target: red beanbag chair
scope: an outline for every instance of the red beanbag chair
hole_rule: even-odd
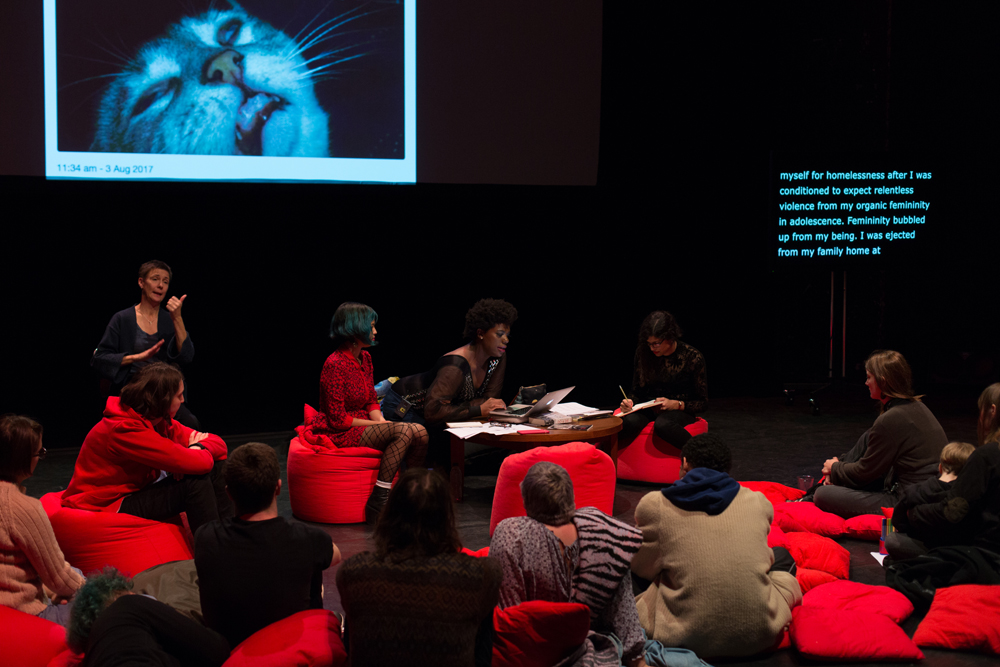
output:
[[[53,658],[67,650],[64,628],[57,624],[0,604],[0,667],[46,667]]]
[[[823,660],[884,661],[906,661],[923,659],[923,654],[900,627],[886,616],[873,613],[799,606],[794,609],[790,632],[792,644],[802,654],[810,658]]]
[[[335,667],[347,664],[347,655],[340,636],[340,624],[336,616],[329,610],[307,610],[295,614],[261,629],[239,644],[232,652],[224,667]]]
[[[775,506],[773,523],[779,526],[786,532],[807,532],[832,537],[842,535],[845,531],[845,520],[837,515],[823,511],[810,502],[780,504]]]
[[[62,492],[45,494],[41,501],[66,560],[86,574],[110,565],[129,575],[134,575],[156,565],[174,561],[193,559],[193,553],[182,525],[155,521],[120,513],[81,510],[61,507]]]
[[[881,527],[883,516],[881,515],[869,514],[871,515],[861,515],[850,518],[845,521],[845,534],[858,539],[877,541],[881,538]]]
[[[796,578],[803,594],[819,586],[839,580],[834,575],[820,570],[811,569],[797,566],[796,571]]]
[[[767,543],[768,543],[768,547],[773,548],[778,546],[787,548],[786,535],[780,527],[772,524],[769,531]]]
[[[751,490],[762,493],[775,506],[784,504],[787,500],[794,500],[800,498],[805,495],[804,491],[783,485],[775,482],[761,481],[754,481],[752,482],[739,482],[740,485]]]
[[[840,579],[845,579],[849,578],[850,556],[849,551],[829,538],[810,533],[787,533],[785,536],[786,546],[799,568],[805,568],[824,571]]]
[[[1000,655],[1000,585],[959,585],[954,587],[938,588],[928,612],[914,633],[913,640],[918,646],[975,651],[991,654]]]
[[[613,514],[614,495],[616,481],[614,464],[609,456],[589,443],[574,442],[552,447],[537,447],[527,451],[508,456],[501,465],[495,489],[489,531],[492,536],[498,523],[507,518],[526,515],[519,486],[530,468],[540,461],[554,462],[566,469],[573,483],[575,506],[580,507],[593,506],[609,515]]]
[[[299,438],[295,438],[290,442],[287,460],[287,474],[289,498],[293,514],[299,519],[322,523],[360,523],[365,521],[364,507],[377,479],[382,454],[379,450],[362,447],[339,449],[312,448],[305,446]]]
[[[474,551],[464,547],[461,550],[461,552],[473,557],[487,557],[489,554],[489,546],[488,546],[476,551]]]
[[[654,424],[651,422],[643,428],[632,443],[620,443],[617,461],[617,479],[665,484],[676,482],[679,477],[681,461],[680,449],[674,445],[666,442],[653,433]],[[699,435],[708,432],[708,424],[704,419],[698,418],[694,423],[684,427],[691,436]],[[614,415],[620,415],[620,409]]]
[[[889,618],[897,624],[902,622],[912,614],[914,608],[909,599],[898,591],[887,586],[877,586],[844,580],[839,580],[816,587],[803,597],[802,605],[807,606],[848,611],[862,611],[881,614]]]
[[[502,610],[498,608],[494,610],[494,625],[495,629],[492,666],[497,667],[549,667],[560,662],[574,651],[586,640],[590,627],[590,614],[588,606],[577,603],[557,603],[541,601],[529,601]]]

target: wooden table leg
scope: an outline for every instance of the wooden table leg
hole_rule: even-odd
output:
[[[462,502],[464,493],[464,481],[465,445],[464,441],[450,433],[451,462],[450,475],[450,481],[454,502]]]

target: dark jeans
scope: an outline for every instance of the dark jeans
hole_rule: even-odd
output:
[[[885,490],[885,475],[871,482],[862,488],[855,489],[837,485],[823,485],[816,489],[813,500],[818,508],[838,515],[846,519],[865,514],[881,514],[881,507],[894,507],[898,498]],[[870,434],[870,429],[862,435],[852,449],[840,458],[841,463],[852,463],[861,460],[867,451]]]
[[[216,461],[211,472],[203,475],[185,475],[178,481],[172,475],[125,498],[120,507],[119,512],[153,520],[162,521],[173,517],[182,512],[186,512],[191,532],[195,533],[200,526],[214,520],[230,518],[234,517],[234,507],[225,489],[225,483],[221,472],[224,461]]]
[[[670,444],[679,449],[692,437],[684,427],[696,422],[696,416],[677,410],[657,411],[654,406],[643,410],[626,414],[621,417],[623,422],[621,431],[618,437],[619,447],[627,446],[635,439],[646,425],[653,421],[655,435]]]

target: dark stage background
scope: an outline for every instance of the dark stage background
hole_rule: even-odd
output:
[[[44,422],[47,447],[76,446],[100,416],[97,378],[87,363],[112,313],[136,301],[135,269],[154,256],[174,267],[173,294],[188,294],[184,318],[198,351],[189,375],[191,407],[209,430],[225,434],[288,430],[300,422],[302,402],[317,402],[319,370],[328,352],[328,318],[342,300],[362,300],[379,311],[379,346],[372,350],[377,379],[423,371],[440,355],[459,344],[464,312],[479,297],[505,297],[517,306],[504,398],[511,399],[519,384],[578,385],[571,398],[597,406],[618,403],[618,384],[629,385],[637,325],[648,311],[662,307],[676,314],[689,341],[706,355],[711,396],[777,395],[783,382],[816,380],[827,375],[830,269],[773,272],[766,251],[770,151],[934,151],[943,174],[936,195],[938,224],[949,229],[932,260],[848,270],[847,375],[864,399],[862,362],[877,346],[899,349],[912,361],[919,391],[976,393],[997,378],[995,312],[997,89],[996,7],[882,2],[780,3],[735,9],[671,7],[668,11],[604,2],[599,164],[595,186],[438,184],[384,186],[45,182],[33,162],[3,179],[3,378],[0,411],[29,413]],[[31,144],[41,155],[40,100],[6,85],[1,139],[9,158]],[[41,29],[40,23],[2,29],[13,80],[41,64],[17,50],[16,34]],[[509,164],[546,164],[546,155],[518,154]],[[842,272],[837,270],[836,332],[839,347]],[[512,152],[529,150],[526,141],[509,145]]]

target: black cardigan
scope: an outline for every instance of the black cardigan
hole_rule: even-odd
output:
[[[109,323],[100,342],[92,355],[91,366],[112,382],[111,393],[118,394],[133,370],[133,365],[121,365],[124,356],[143,351],[134,349],[138,327],[134,305],[114,314]],[[156,339],[167,341],[154,358],[159,361],[166,361],[182,365],[189,364],[193,359],[195,347],[189,334],[178,353],[175,340],[175,330],[171,317],[165,309],[161,308],[158,314]]]

